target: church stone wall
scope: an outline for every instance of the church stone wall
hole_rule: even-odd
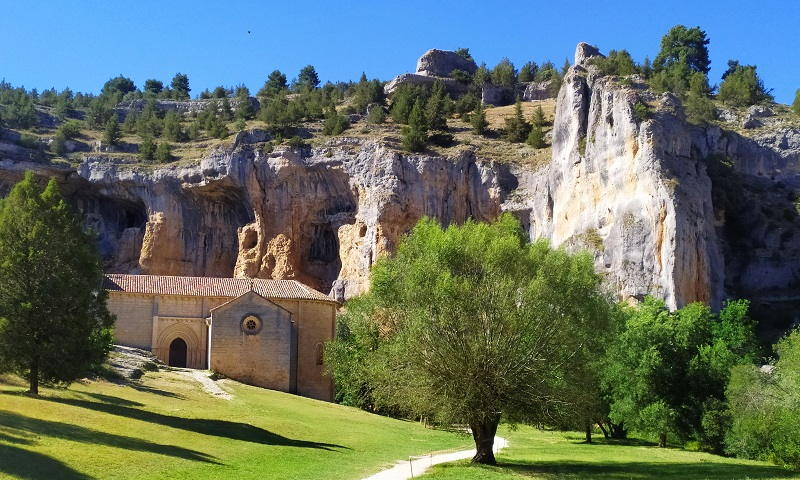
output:
[[[293,358],[294,336],[293,325],[290,313],[254,293],[250,293],[212,312],[211,343],[211,369],[235,380],[267,388],[289,392],[293,390],[296,381],[293,375]],[[242,326],[242,320],[249,315],[256,315],[261,321],[260,330],[254,334],[247,334]]]
[[[115,341],[120,344],[147,350],[152,350],[154,303],[153,296],[129,294],[110,293],[108,298],[107,305],[110,312],[116,316],[116,320],[114,332]]]

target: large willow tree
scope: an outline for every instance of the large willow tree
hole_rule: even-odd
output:
[[[56,182],[52,179],[43,190],[37,185],[31,172],[27,172],[23,180],[14,187],[7,198],[0,201],[0,371],[13,371],[28,379],[31,393],[37,394],[40,381],[47,383],[66,383],[84,375],[89,367],[102,361],[108,353],[111,340],[110,326],[114,322],[105,305],[106,294],[102,287],[103,274],[93,237],[84,231],[79,218],[73,214],[59,192]]]
[[[494,465],[493,443],[499,422],[552,423],[577,403],[572,383],[585,377],[572,378],[589,356],[599,334],[606,328],[608,305],[599,289],[600,279],[594,271],[591,256],[551,249],[545,241],[528,243],[517,221],[507,214],[493,224],[470,222],[442,229],[434,220],[422,220],[402,243],[393,257],[379,261],[373,269],[369,293],[348,303],[345,313],[340,317],[338,338],[326,349],[326,360],[336,380],[340,401],[380,411],[422,417],[450,427],[469,426],[478,451],[472,461]]]

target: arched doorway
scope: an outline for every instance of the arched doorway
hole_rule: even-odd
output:
[[[171,343],[169,349],[168,364],[171,366],[185,368],[187,365],[187,344],[182,338],[175,338]]]

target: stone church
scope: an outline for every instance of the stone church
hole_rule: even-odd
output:
[[[152,351],[157,358],[171,366],[213,370],[228,377],[245,383],[328,401],[334,399],[331,377],[325,376],[322,359],[323,345],[334,336],[337,303],[329,297],[297,281],[281,280],[107,274],[104,287],[109,292],[108,309],[116,316],[115,335],[117,343]]]

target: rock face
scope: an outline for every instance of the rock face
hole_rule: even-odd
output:
[[[171,165],[149,170],[113,164],[107,159],[88,160],[76,171],[51,167],[39,168],[39,175],[60,177],[66,195],[85,216],[87,225],[99,233],[99,244],[107,272],[213,276],[238,276],[297,279],[325,292],[332,291],[341,299],[357,294],[367,286],[369,266],[379,257],[392,251],[399,240],[423,215],[438,218],[444,223],[462,222],[469,218],[489,221],[499,215],[505,193],[517,187],[506,166],[476,159],[469,149],[452,158],[401,154],[375,142],[340,138],[324,147],[307,151],[278,150],[266,155],[247,141],[264,140],[257,132],[241,134],[233,147],[220,148],[189,167]],[[0,165],[0,194],[21,177],[23,171],[36,165],[22,161]]]
[[[156,100],[156,106],[159,110],[166,111],[174,111],[181,114],[193,113],[200,112],[206,109],[211,105],[216,103],[220,109],[222,106],[222,99],[198,99],[194,100],[179,101],[177,100]],[[120,119],[123,120],[128,113],[132,111],[142,111],[147,104],[146,100],[134,100],[127,102],[123,102],[117,105],[115,109]],[[252,109],[256,112],[260,105],[257,99],[253,97],[248,97],[248,101]],[[230,107],[234,110],[238,107],[240,100],[237,98],[229,98]]]
[[[466,72],[472,74],[477,70],[477,66],[474,60],[468,59],[453,51],[449,51],[434,49],[430,49],[423,54],[417,61],[416,73],[420,75],[442,77],[449,77],[453,70],[461,70]]]
[[[579,66],[585,66],[587,60],[593,57],[605,57],[600,52],[598,48],[594,46],[584,42],[580,42],[576,48],[574,59],[574,65]]]

